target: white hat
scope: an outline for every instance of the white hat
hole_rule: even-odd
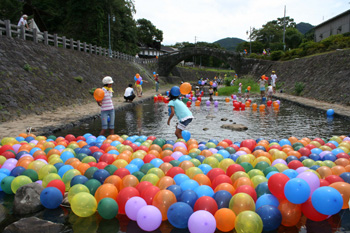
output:
[[[21,17],[26,18],[27,18],[29,17],[25,14]]]
[[[113,84],[113,81],[111,77],[109,76],[107,76],[103,78],[102,83],[105,84]]]

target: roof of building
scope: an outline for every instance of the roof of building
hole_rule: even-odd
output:
[[[323,22],[320,24],[314,27],[317,28],[326,24],[332,21],[345,15],[350,14],[350,10],[348,10],[334,17],[329,19],[324,22]]]

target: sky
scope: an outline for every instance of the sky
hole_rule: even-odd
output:
[[[259,29],[268,22],[284,16],[284,8],[286,5],[286,16],[293,18],[296,23],[304,22],[309,23],[315,26],[333,17],[350,9],[350,0],[134,0],[136,10],[135,19],[145,18],[150,21],[159,29],[163,31],[163,45],[173,45],[178,42],[187,42],[194,43],[199,41],[211,43],[223,38],[232,37],[236,37],[244,40],[248,40],[247,30],[249,31],[250,27]]]

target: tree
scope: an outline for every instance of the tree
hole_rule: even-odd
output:
[[[287,48],[293,49],[299,47],[302,41],[304,36],[303,35],[298,29],[294,28],[287,28],[286,31],[285,36],[285,40]]]
[[[138,19],[137,22],[137,36],[138,44],[141,46],[151,47],[155,48],[160,49],[160,44],[163,40],[163,32],[155,27],[152,23],[152,22],[148,20],[143,18],[144,19]]]
[[[23,3],[19,1],[11,0],[0,0],[0,19],[3,20],[10,20],[12,24],[17,24],[21,16],[22,12]]]

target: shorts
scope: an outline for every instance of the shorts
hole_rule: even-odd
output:
[[[115,111],[114,109],[110,109],[112,110],[101,111],[101,117],[102,129],[114,129],[115,115]],[[108,119],[108,115],[109,117],[109,122]]]
[[[265,91],[265,87],[260,87],[260,91]]]
[[[194,118],[190,118],[184,121],[180,121],[177,126],[177,128],[182,129],[180,130],[185,130],[188,125],[192,120]]]

